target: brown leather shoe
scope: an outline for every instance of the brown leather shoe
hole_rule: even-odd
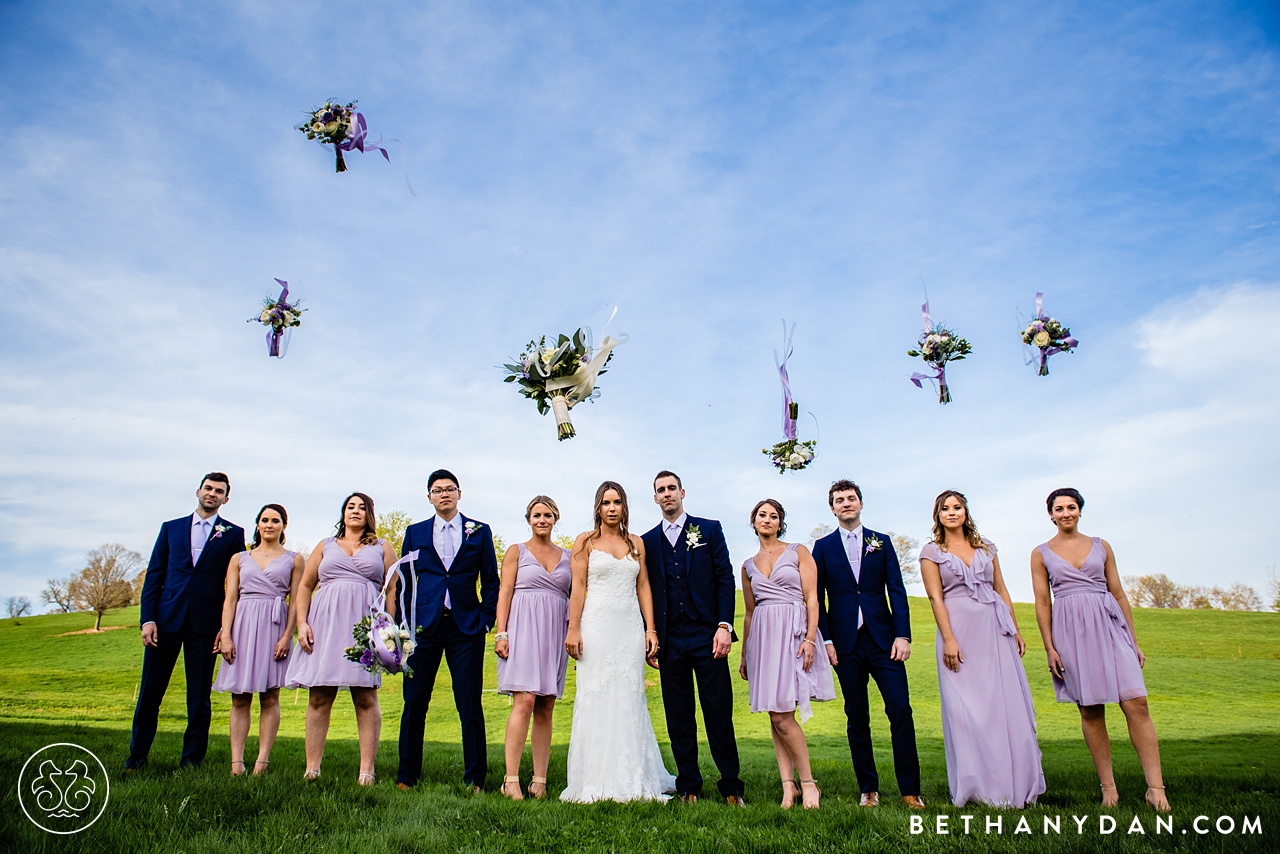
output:
[[[926,809],[926,805],[920,797],[916,795],[909,795],[902,797],[902,803],[911,809],[922,810]]]
[[[697,794],[687,793],[678,793],[675,798],[681,803],[692,804],[697,802],[698,798]]]
[[[860,799],[860,806],[865,807],[877,807],[879,804],[879,797],[878,792],[862,792]]]
[[[397,782],[396,788],[401,791],[410,791],[412,787],[402,782]]]
[[[726,804],[737,807],[745,807],[747,806],[742,796],[730,795],[725,798]]]

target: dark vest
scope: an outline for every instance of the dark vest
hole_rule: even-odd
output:
[[[678,550],[670,544],[664,529],[659,534],[666,579],[666,611],[668,622],[683,621],[693,622],[696,617],[696,611],[689,588],[687,550]]]

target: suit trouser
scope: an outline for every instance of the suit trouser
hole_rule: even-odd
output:
[[[179,632],[158,632],[157,647],[144,646],[144,658],[133,724],[129,758],[125,767],[138,768],[146,762],[157,731],[159,710],[180,651],[183,655],[186,687],[187,724],[184,734],[180,765],[198,767],[206,756],[211,719],[211,704],[210,697],[217,656],[212,650],[216,634],[194,632],[187,618]]]
[[[878,646],[865,625],[858,632],[855,647],[850,653],[838,655],[839,664],[835,668],[844,697],[848,739],[854,768],[861,792],[879,791],[879,783],[871,740],[868,692],[868,677],[874,679],[884,701],[884,708],[890,724],[895,773],[901,796],[920,795],[920,770],[904,662],[893,661],[887,651]]]
[[[408,662],[414,676],[403,678],[404,706],[399,735],[399,762],[397,782],[413,786],[422,775],[425,721],[442,655],[446,658],[451,678],[455,703],[461,723],[464,762],[463,783],[483,787],[487,772],[487,743],[481,697],[485,633],[465,634],[459,630],[451,614],[445,611],[430,635],[421,637]]]
[[[709,748],[721,777],[717,787],[723,796],[743,796],[744,785],[739,776],[739,760],[733,725],[733,689],[727,658],[715,659],[711,651],[716,628],[681,620],[668,622],[664,648],[660,652],[660,678],[664,708],[671,748],[677,767],[676,790],[682,794],[700,794],[703,781],[699,767],[694,685],[695,676]]]

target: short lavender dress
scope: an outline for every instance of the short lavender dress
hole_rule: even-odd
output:
[[[236,651],[234,663],[222,660],[212,690],[237,694],[258,693],[284,686],[291,654],[279,661],[274,660],[274,652],[287,624],[287,603],[296,552],[288,551],[271,561],[263,570],[247,551],[239,552],[239,593],[231,635]]]
[[[354,645],[353,626],[367,615],[381,588],[384,576],[383,541],[363,546],[352,556],[347,556],[333,538],[326,538],[317,547],[323,549],[319,569],[319,585],[312,598],[308,618],[314,637],[313,651],[309,654],[295,644],[287,674],[286,688],[325,686],[350,687],[381,687],[381,675],[366,672],[360,665],[345,658],[345,649]]]
[[[945,753],[950,791],[955,807],[974,801],[992,805],[1022,808],[1036,800],[1046,787],[1036,733],[1035,714],[1027,678],[1017,650],[1015,625],[1008,607],[993,589],[995,545],[983,540],[988,549],[977,549],[970,565],[931,543],[922,548],[920,559],[937,563],[942,581],[944,607],[963,660],[957,673],[944,666],[942,630],[937,631],[935,643]]]
[[[507,621],[508,657],[497,661],[498,690],[502,693],[528,692],[535,695],[562,697],[564,689],[568,656],[564,646],[568,622],[568,601],[572,580],[569,549],[561,549],[561,559],[549,574],[525,545],[520,544],[515,588]]]
[[[835,698],[833,677],[821,634],[817,632],[814,660],[807,674],[803,668],[803,658],[796,657],[807,632],[807,612],[803,598],[796,544],[792,542],[777,559],[768,578],[757,569],[753,559],[748,559],[742,566],[749,580],[755,603],[744,653],[746,657],[751,712],[791,712],[799,709],[802,723],[812,716],[810,700],[827,701]]]
[[[1096,536],[1082,567],[1077,568],[1059,556],[1046,543],[1037,546],[1049,575],[1053,597],[1051,632],[1053,643],[1063,663],[1064,679],[1053,677],[1057,701],[1089,706],[1148,696],[1135,644],[1127,622],[1116,600],[1107,588],[1105,576],[1106,550]]]

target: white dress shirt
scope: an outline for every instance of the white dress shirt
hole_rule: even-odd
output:
[[[461,544],[462,531],[460,515],[456,515],[447,522],[436,515],[433,530],[433,545],[442,562],[447,574]],[[451,610],[451,597],[446,587],[444,607]]]
[[[190,535],[190,546],[193,566],[198,562],[201,554],[209,538],[212,534],[214,526],[219,522],[217,514],[207,519],[202,519],[198,513],[193,513]]]

